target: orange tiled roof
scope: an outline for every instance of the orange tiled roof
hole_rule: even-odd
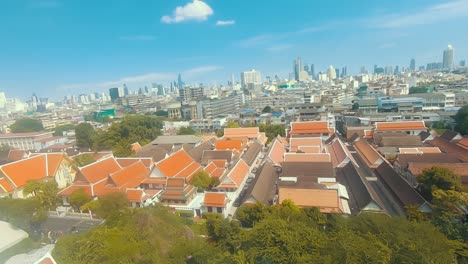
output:
[[[375,131],[403,131],[418,130],[422,130],[426,131],[427,129],[425,126],[424,121],[411,121],[403,122],[405,121],[401,122],[376,122],[375,125]]]
[[[299,146],[321,146],[322,144],[322,139],[319,137],[310,137],[308,138],[290,138],[290,142],[289,144],[290,148],[290,152],[295,152],[297,151]]]
[[[276,139],[280,141],[279,142],[285,146],[288,146],[289,144],[289,143],[286,139],[279,135],[277,135]]]
[[[437,147],[420,147],[418,148],[399,148],[399,153],[404,154],[415,154],[432,153],[441,153],[440,149]]]
[[[47,176],[45,155],[39,155],[30,158],[18,161],[4,165],[0,167],[4,174],[17,189],[23,186],[30,180],[40,180],[46,178]]]
[[[142,181],[149,176],[150,171],[144,166],[142,162],[139,161],[129,166],[122,169],[115,173],[110,175],[112,180],[117,186],[121,187],[132,188],[136,187],[141,184]]]
[[[321,147],[319,146],[298,146],[297,149],[297,151],[300,151],[306,153],[321,153]]]
[[[47,165],[48,171],[48,176],[54,176],[56,173],[62,161],[65,157],[66,156],[62,153],[47,153],[49,154],[45,154],[47,159],[48,167]]]
[[[340,214],[344,212],[341,201],[338,195],[338,191],[334,189],[306,189],[284,188],[279,188],[279,201],[281,204],[284,200],[288,199],[292,201],[297,205],[304,208],[311,207],[317,207],[323,213],[336,213]]]
[[[0,178],[0,189],[1,187],[4,191],[8,193],[9,192],[13,191],[14,189],[10,184],[6,178],[5,177],[1,177],[3,178]]]
[[[207,192],[205,193],[204,202],[204,206],[217,207],[225,207],[228,201],[228,199],[225,193],[223,192]]]
[[[8,154],[8,156],[7,161],[10,162],[17,161],[25,158],[26,156],[26,152],[24,150],[12,149],[11,149]]]
[[[240,187],[244,180],[247,175],[248,175],[250,168],[246,162],[244,160],[240,159],[228,174],[226,179],[224,179],[222,183],[219,185],[224,188],[224,184],[234,184],[236,188]]]
[[[275,139],[268,154],[268,156],[274,163],[278,165],[282,163],[284,159],[283,158],[286,151],[284,147],[280,142],[279,140]]]
[[[121,167],[125,167],[130,166],[130,165],[140,161],[148,168],[151,169],[153,164],[152,158],[116,158],[117,163],[118,162]]]
[[[259,137],[258,136],[259,132],[259,128],[257,127],[248,127],[244,128],[225,128],[224,131],[224,138],[233,137],[247,137],[251,139]]]
[[[143,202],[145,195],[144,196],[144,191],[140,189],[127,189],[126,192],[127,197],[130,202]]]
[[[178,173],[175,177],[180,178],[185,178],[189,183],[193,176],[195,174],[202,169],[201,165],[195,162],[193,162],[187,167]]]
[[[131,144],[132,151],[136,151],[142,147],[139,142],[134,142],[136,143]]]
[[[258,136],[258,138],[257,138],[260,143],[260,144],[265,145],[268,140],[268,137],[267,137],[265,132],[260,132]]]
[[[209,173],[207,174],[211,175],[211,173],[215,171],[217,167],[214,163],[210,162],[204,169],[206,173]]]
[[[373,131],[371,130],[364,130],[364,134],[363,138],[370,139],[374,138],[373,137]]]
[[[91,187],[92,192],[91,196],[97,196],[97,197],[105,195],[111,193],[121,191],[121,188],[117,187],[118,186],[109,185],[109,183],[107,179],[105,179],[101,181],[94,184],[93,183]]]
[[[330,130],[329,126],[327,121],[312,121],[310,122],[293,122],[291,123],[291,127],[290,134],[322,134],[333,133],[334,131]]]
[[[468,137],[465,137],[463,138],[457,142],[457,145],[467,150],[468,150]]]
[[[164,177],[148,177],[142,181],[142,183],[151,184],[165,185],[166,183],[166,178]]]
[[[214,177],[218,178],[224,174],[225,168],[226,160],[213,160],[203,169],[211,176],[209,177]]]
[[[79,170],[81,174],[85,177],[87,181],[91,183],[95,183],[101,180],[107,178],[111,174],[115,173],[121,169],[120,165],[117,162],[114,157],[109,157],[80,168]]]
[[[366,142],[363,140],[359,140],[354,143],[354,146],[357,152],[362,158],[369,167],[375,167],[379,165],[383,161],[382,159],[375,149]]]
[[[423,170],[425,169],[429,169],[433,167],[440,167],[449,169],[455,173],[456,175],[465,177],[468,176],[468,163],[440,163],[420,162],[410,162],[408,166],[408,171],[409,171],[415,176],[422,174]]]
[[[83,189],[90,197],[92,195],[91,188],[91,186],[87,183],[84,182],[80,183],[75,182],[73,185],[71,185],[65,188],[58,193],[58,195],[63,196],[69,196],[74,192],[79,189]]]
[[[285,153],[284,158],[284,162],[331,162],[331,158],[329,153]]]
[[[162,174],[166,176],[167,177],[174,177],[194,162],[194,161],[187,153],[187,152],[182,149],[172,155],[161,161],[156,164],[156,166]]]
[[[223,169],[226,165],[227,161],[225,160],[212,160],[210,161],[218,167],[223,167]]]
[[[224,139],[226,140],[220,140],[216,141],[215,146],[215,150],[233,150],[235,149],[239,151],[242,151],[244,147],[243,148],[242,141],[240,140],[227,139],[229,140]]]

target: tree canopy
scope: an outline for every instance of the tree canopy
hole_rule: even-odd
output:
[[[11,132],[15,133],[36,132],[42,131],[44,129],[41,121],[35,119],[27,118],[22,118],[17,120],[10,126]]]
[[[68,124],[64,125],[58,126],[53,129],[54,133],[53,135],[56,136],[63,136],[63,132],[72,130],[76,130],[75,129],[76,126],[72,124]]]
[[[212,178],[204,171],[202,170],[198,172],[191,178],[190,184],[198,188],[199,191],[203,191],[212,189],[214,187],[219,184],[219,180],[216,178]]]
[[[197,132],[190,127],[182,127],[177,131],[177,135],[192,135],[197,134],[195,133]]]
[[[432,201],[432,193],[435,188],[446,190],[454,190],[459,191],[461,187],[461,181],[459,176],[453,173],[450,169],[437,167],[432,167],[432,168],[424,170],[422,174],[417,176],[421,193],[428,201]]]
[[[75,131],[76,141],[76,145],[79,147],[88,148],[92,148],[93,147],[93,143],[97,134],[95,130],[91,124],[87,123],[80,123],[80,124],[76,126]]]
[[[89,202],[91,202],[91,197],[86,193],[84,189],[80,188],[81,189],[76,190],[71,194],[70,199],[69,201],[70,205],[79,210],[84,205]]]
[[[92,163],[95,162],[95,159],[91,153],[84,153],[75,157],[75,161],[77,166],[82,167]]]
[[[468,135],[468,105],[466,105],[461,108],[458,111],[454,118],[456,123],[456,125],[455,130],[462,134],[463,135]]]
[[[262,111],[262,113],[271,113],[272,112],[272,108],[269,106],[265,106]]]

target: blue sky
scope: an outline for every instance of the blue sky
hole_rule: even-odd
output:
[[[292,60],[300,55],[306,63],[315,63],[316,72],[324,70],[331,64],[339,68],[347,64],[348,73],[356,73],[363,64],[369,69],[375,64],[408,66],[410,58],[415,57],[417,65],[442,60],[442,51],[451,43],[455,50],[455,61],[468,58],[468,0],[440,1],[427,0],[395,1],[377,1],[243,0],[137,0],[94,1],[90,0],[2,0],[0,4],[2,12],[0,19],[0,90],[6,92],[7,96],[25,98],[35,92],[42,97],[60,98],[67,94],[75,94],[106,91],[111,87],[126,84],[134,90],[146,83],[156,82],[166,84],[180,72],[187,83],[203,82],[207,84],[226,83],[233,72],[238,81],[240,71],[254,68],[260,70],[263,76],[277,74],[285,79],[292,70]]]

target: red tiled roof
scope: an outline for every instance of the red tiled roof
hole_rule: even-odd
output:
[[[404,154],[415,154],[432,153],[441,153],[440,149],[436,147],[418,147],[416,148],[399,148],[399,153]]]
[[[25,158],[26,154],[27,153],[23,150],[13,149],[9,151],[7,161],[10,162],[17,161]]]
[[[440,167],[449,169],[457,175],[465,177],[468,177],[468,163],[439,163],[417,162],[410,162],[408,166],[408,172],[409,170],[412,174],[416,176],[422,173],[424,169],[429,169],[433,167]]]
[[[161,173],[167,177],[174,177],[187,167],[193,163],[194,163],[194,160],[188,155],[186,151],[182,150],[177,151],[177,152],[163,160],[157,163],[156,166],[158,168]]]
[[[257,138],[259,133],[259,128],[257,127],[249,127],[245,128],[225,128],[224,131],[224,138],[233,137],[247,137],[252,139],[253,138]]]
[[[336,167],[342,163],[348,156],[346,149],[345,145],[344,147],[343,145],[339,139],[336,139],[329,147],[328,145],[328,150],[331,156],[334,168],[335,167]]]
[[[79,183],[76,182],[71,185],[65,188],[58,193],[58,195],[63,196],[71,196],[71,194],[77,190],[82,189],[90,196],[91,196],[91,186],[87,183],[83,182]]]
[[[44,143],[57,140],[65,137],[61,136],[53,136],[51,137],[43,138],[34,140],[35,142]]]
[[[152,158],[116,158],[117,163],[118,162],[121,167],[125,167],[130,166],[130,165],[140,161],[148,168],[151,169],[153,164]]]
[[[436,137],[432,140],[426,140],[426,144],[427,143],[435,147],[437,147],[443,152],[456,155],[460,160],[464,162],[468,162],[468,151],[462,147],[452,142],[451,142],[439,137]]]
[[[151,184],[165,185],[166,184],[166,180],[168,180],[164,177],[149,177],[145,179],[142,182],[142,183]]]
[[[111,179],[116,185],[120,187],[133,188],[139,186],[143,180],[149,176],[150,171],[144,166],[142,162],[139,161],[127,167],[126,167],[115,173],[110,175]]]
[[[95,183],[100,181],[106,178],[110,175],[120,170],[121,168],[117,162],[114,157],[109,157],[80,168],[79,170],[81,174],[85,177],[87,181],[91,183]]]
[[[265,132],[260,132],[257,138],[260,143],[260,144],[265,145],[268,140],[268,137],[267,137]]]
[[[217,207],[225,207],[228,201],[228,199],[225,193],[223,192],[207,192],[205,193],[204,202],[204,206]]]
[[[367,165],[368,166],[372,168],[374,168],[384,161],[381,157],[373,147],[368,144],[365,140],[359,140],[354,143],[354,146],[357,152]]]
[[[283,161],[284,153],[285,155],[286,151],[285,147],[281,144],[279,140],[275,139],[268,154],[268,156],[274,163],[278,165],[282,163]]]
[[[334,189],[307,189],[285,188],[279,188],[279,201],[281,204],[284,200],[288,199],[294,202],[297,206],[305,208],[312,207],[317,207],[323,213],[336,213],[340,214],[344,212],[341,201],[338,195],[338,191]]]
[[[298,146],[296,150],[304,153],[321,153],[321,147],[319,146]]]
[[[235,187],[240,187],[244,180],[247,175],[248,175],[250,168],[244,160],[240,159],[228,174],[226,179],[220,184],[221,188],[227,186],[224,184],[234,184]]]
[[[322,139],[319,137],[310,137],[308,138],[290,138],[290,142],[289,144],[290,148],[290,152],[295,152],[297,151],[299,146],[321,146],[322,144]]]
[[[243,148],[242,141],[240,140],[227,139],[223,140],[220,140],[216,141],[215,145],[215,149],[218,150],[232,150],[236,149],[237,150],[242,151],[244,147]]]
[[[291,125],[291,129],[290,134],[324,134],[333,133],[334,131],[330,130],[329,126],[327,121],[312,121],[310,122],[292,122]]]
[[[0,178],[0,189],[1,187],[4,191],[8,193],[9,192],[13,191],[14,189],[10,184],[6,178],[5,177],[1,177],[3,178]]]
[[[62,153],[49,153],[44,155],[46,155],[48,166],[47,164],[48,172],[47,176],[54,176],[56,173],[62,161],[65,157],[66,156]]]
[[[457,145],[467,150],[468,150],[468,137],[465,137],[463,138],[457,142]]]
[[[143,202],[145,195],[144,196],[144,191],[140,189],[127,189],[126,192],[127,197],[130,202]]]
[[[279,142],[285,146],[289,145],[289,143],[286,139],[279,135],[277,135],[276,139],[280,141]]]
[[[284,158],[284,162],[331,162],[331,158],[329,153],[285,153]]]
[[[408,121],[406,122],[402,121],[404,122],[376,122],[375,125],[375,131],[405,131],[418,130],[422,130],[426,131],[427,129],[425,126],[424,121]]]
[[[19,188],[23,186],[30,180],[40,180],[46,178],[47,176],[45,155],[40,155],[4,165],[0,167],[6,177],[13,183],[16,188]]]
[[[142,147],[139,142],[134,142],[136,143],[131,144],[132,151],[136,151]]]

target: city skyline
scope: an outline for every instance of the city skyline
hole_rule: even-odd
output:
[[[278,75],[282,78],[287,78],[291,72],[291,61],[300,56],[303,65],[314,64],[315,72],[325,72],[330,64],[339,69],[347,65],[348,74],[357,74],[363,65],[370,73],[373,65],[409,67],[411,58],[416,59],[416,68],[427,63],[443,61],[443,51],[450,43],[454,49],[454,65],[468,57],[468,37],[463,34],[463,24],[468,23],[468,1],[415,1],[396,4],[365,1],[358,3],[310,3],[306,1],[294,1],[287,4],[300,5],[294,16],[289,16],[284,20],[266,19],[284,15],[284,5],[265,5],[259,2],[243,1],[234,2],[194,1],[160,2],[139,2],[138,6],[129,1],[118,1],[112,7],[94,2],[92,8],[85,2],[45,1],[13,1],[2,4],[6,10],[12,11],[0,18],[1,25],[9,25],[0,28],[4,40],[0,45],[0,90],[13,97],[27,98],[34,92],[45,97],[60,98],[64,95],[106,91],[112,87],[126,84],[134,90],[140,85],[156,82],[166,84],[177,79],[177,74],[181,73],[186,83],[225,84],[234,72],[236,82],[240,81],[239,73],[251,69],[258,69],[264,77]],[[250,9],[240,12],[237,5],[248,5]],[[334,12],[318,12],[332,8]]]

